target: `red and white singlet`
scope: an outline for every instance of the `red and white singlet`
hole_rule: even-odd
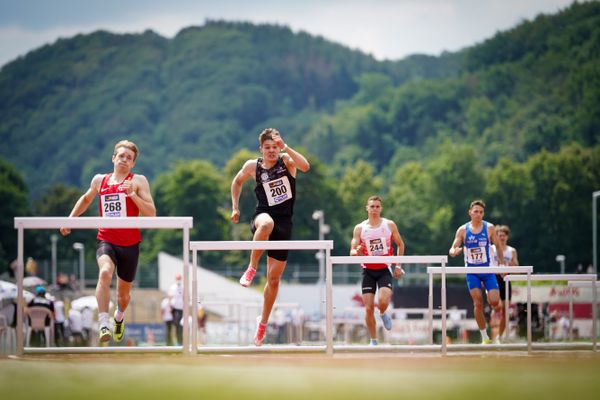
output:
[[[375,227],[371,227],[366,220],[361,223],[361,231],[360,238],[363,255],[368,256],[389,256],[393,255],[392,238],[392,233],[389,227],[389,220],[382,218],[379,226]],[[377,270],[389,267],[389,264],[371,263],[367,264],[362,264],[362,268]]]
[[[114,218],[135,217],[139,216],[139,210],[134,201],[127,196],[125,191],[122,187],[120,183],[109,186],[108,182],[113,173],[108,173],[103,178],[99,192],[99,200],[100,216],[110,218]],[[111,243],[120,246],[131,246],[141,242],[141,234],[139,229],[114,229],[100,228],[98,231],[97,239]],[[135,174],[129,173],[125,180],[131,180]]]

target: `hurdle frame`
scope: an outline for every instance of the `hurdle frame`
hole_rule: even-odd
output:
[[[531,352],[532,345],[531,334],[531,281],[568,281],[589,281],[590,283],[595,282],[597,278],[595,274],[540,274],[536,275],[527,276],[527,325],[528,347],[528,352]],[[593,288],[593,297],[592,316],[593,320],[592,331],[593,338],[592,345],[592,350],[597,351],[597,325],[596,316],[597,293],[596,286],[592,284]],[[525,281],[524,276],[514,275],[506,275],[504,278],[505,282],[514,281]]]
[[[329,264],[370,264],[374,263],[391,264],[441,264],[442,271],[446,270],[447,256],[435,255],[430,256],[335,256],[330,258]],[[333,318],[330,322],[328,319],[326,328],[327,336],[327,341],[328,353],[333,354]],[[432,293],[430,287],[429,300],[429,318],[430,330],[432,330],[432,320],[433,316],[432,307]],[[328,264],[326,275],[327,286],[332,285],[332,268]],[[445,326],[446,317],[445,313],[442,313],[442,325]],[[327,292],[332,294],[332,288],[328,287]],[[442,286],[445,293],[445,278]],[[445,307],[445,296],[442,300]],[[431,339],[429,344],[432,344]]]
[[[62,227],[73,229],[88,229],[93,230],[101,228],[117,229],[121,228],[140,229],[181,229],[183,233],[183,243],[184,301],[189,301],[189,278],[188,274],[189,266],[189,232],[193,225],[193,217],[137,217],[115,218],[93,217],[14,217],[14,227],[17,231],[18,238],[16,279],[18,292],[17,297],[16,356],[20,356],[26,353],[77,353],[132,352],[172,352],[181,349],[184,355],[190,355],[189,339],[184,332],[183,346],[162,346],[138,348],[114,347],[90,347],[86,348],[74,347],[46,348],[25,348],[24,344],[23,323],[24,312],[23,307],[24,250],[24,230],[29,229],[58,229]],[[186,313],[184,309],[184,327],[188,325],[189,315],[189,308]]]
[[[504,273],[521,274],[525,273],[527,276],[519,275],[515,275],[523,277],[528,281],[533,271],[533,267],[529,266],[491,267],[443,267],[428,267],[427,272],[429,275],[429,285],[430,301],[429,306],[431,310],[433,306],[432,298],[433,286],[433,274],[441,274],[441,289],[442,321],[442,354],[447,355],[447,346],[445,338],[447,334],[446,317],[447,312],[446,301],[446,274],[456,275],[477,274],[499,274]],[[430,340],[432,340],[432,329],[430,332]],[[530,308],[530,302],[528,302],[528,311]],[[528,339],[529,343],[529,348],[532,343]]]
[[[189,242],[189,248],[192,253],[192,312],[197,316],[198,308],[197,275],[198,269],[198,251],[223,251],[256,250],[325,250],[325,259],[329,269],[331,268],[330,259],[330,254],[333,247],[333,240],[291,240],[289,241],[193,241]],[[199,354],[197,338],[198,323],[196,318],[192,318],[192,354]],[[204,350],[201,352],[217,352],[221,351],[238,352],[257,352],[258,348],[238,348],[230,347],[226,349],[218,348]],[[323,346],[305,346],[303,350],[312,352],[320,350]],[[326,319],[333,321],[332,308],[326,306]],[[332,293],[326,292],[326,303],[329,304],[332,300]],[[272,349],[267,348],[261,350],[264,352],[274,351]],[[297,347],[295,351],[301,351]]]

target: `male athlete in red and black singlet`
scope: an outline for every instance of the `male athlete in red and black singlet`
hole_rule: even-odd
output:
[[[98,306],[99,330],[99,340],[104,343],[113,337],[116,342],[121,341],[124,335],[124,313],[130,301],[130,294],[137,268],[141,238],[140,229],[99,229],[97,237],[98,241],[96,255],[99,271],[99,275],[96,291]],[[142,175],[131,173],[139,153],[137,146],[132,142],[123,139],[115,145],[112,160],[114,169],[112,173],[95,175],[88,190],[80,197],[70,213],[70,217],[76,217],[84,213],[94,200],[95,196],[99,196],[100,216],[107,218],[118,218],[140,216],[156,216],[156,211],[147,179]],[[112,276],[116,270],[117,276],[117,308],[114,315],[113,335],[109,327],[110,288]],[[70,229],[61,227],[60,231],[63,236],[70,234]]]
[[[292,222],[293,208],[296,195],[295,183],[297,170],[307,172],[310,166],[305,157],[297,151],[285,144],[278,131],[272,128],[267,128],[259,136],[260,150],[262,154],[261,158],[248,160],[234,178],[231,185],[232,212],[231,219],[233,223],[238,223],[240,215],[239,206],[239,199],[244,182],[253,177],[256,182],[255,193],[258,203],[251,221],[251,228],[254,235],[252,239],[256,241],[273,240],[290,240],[292,232]],[[269,250],[267,262],[267,283],[264,290],[264,298],[262,314],[259,318],[256,335],[254,341],[257,346],[262,345],[267,323],[277,294],[280,279],[286,265],[288,250]],[[263,250],[252,250],[250,258],[250,262],[248,267],[240,280],[240,284],[248,287],[254,277]],[[281,150],[285,152],[280,155]]]

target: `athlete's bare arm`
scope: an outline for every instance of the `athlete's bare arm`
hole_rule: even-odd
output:
[[[519,266],[519,264],[517,252],[516,248],[513,248],[513,253],[510,264],[512,266]]]
[[[493,244],[495,245],[496,249],[497,257],[499,266],[505,266],[505,263],[503,255],[503,250],[501,244],[498,239],[496,235],[496,233],[494,225],[490,223],[488,223],[488,236]]]
[[[238,172],[232,181],[231,188],[232,214],[230,218],[233,223],[236,224],[239,222],[240,213],[239,208],[239,200],[241,193],[243,185],[249,178],[255,176],[256,172],[257,160],[248,160]]]
[[[465,235],[465,230],[466,230],[464,225],[462,225],[457,229],[454,240],[449,251],[449,256],[454,257],[461,253],[463,249],[462,250],[462,245],[464,241]]]
[[[389,220],[389,227],[392,233],[392,241],[396,244],[397,250],[397,256],[404,256],[405,246],[403,240],[395,223],[396,222]],[[394,279],[400,279],[403,273],[400,262],[394,267]]]
[[[350,256],[355,256],[360,255],[361,245],[360,237],[362,229],[361,224],[357,224],[354,229],[353,233],[353,237],[351,241],[350,248]]]
[[[79,216],[84,213],[91,204],[98,193],[104,174],[98,174],[93,177],[91,181],[90,186],[84,194],[77,201],[69,215],[69,217],[75,217]],[[62,236],[68,236],[71,232],[70,228],[61,227],[59,230]]]
[[[296,168],[302,172],[306,172],[310,169],[310,165],[306,158],[302,154],[297,151],[286,145],[281,137],[279,133],[275,133],[271,136],[275,142],[280,149],[285,149],[285,154],[282,155],[283,160],[288,170],[293,177],[297,176],[296,175]]]

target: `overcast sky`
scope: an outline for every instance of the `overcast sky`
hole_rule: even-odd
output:
[[[218,19],[287,25],[295,31],[305,31],[371,54],[379,59],[399,59],[414,53],[437,55],[444,51],[455,51],[482,41],[527,19],[532,19],[540,13],[554,13],[569,6],[574,0],[303,0],[299,1],[281,0],[119,0],[0,0],[0,66],[44,44],[52,43],[57,39],[102,29],[117,33],[141,32],[149,28],[166,37],[172,37],[182,28],[202,25],[206,19]]]

